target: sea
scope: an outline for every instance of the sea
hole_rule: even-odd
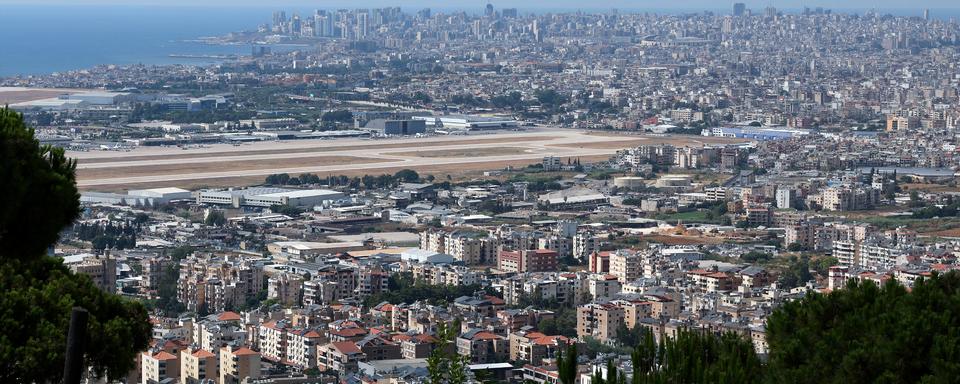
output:
[[[133,64],[163,65],[168,64],[208,65],[219,60],[208,58],[172,57],[170,55],[248,55],[251,51],[250,45],[213,45],[195,41],[202,37],[221,36],[231,32],[256,29],[258,25],[269,23],[276,7],[264,6],[231,6],[95,5],[14,5],[2,5],[0,27],[0,77],[23,75],[36,75],[89,68],[102,64],[128,65]],[[705,11],[694,9],[622,9],[618,12],[689,13]],[[935,17],[947,19],[960,15],[957,9],[931,11]],[[520,7],[521,13],[540,12],[570,12],[578,9],[525,9]],[[904,11],[890,10],[895,15],[919,16],[923,10],[913,9]],[[311,14],[311,9],[294,9],[279,6],[291,16],[295,11],[304,16]],[[610,12],[612,9],[579,9],[591,12]],[[729,12],[729,9],[709,9],[717,13]],[[415,12],[418,7],[404,7],[406,12]],[[470,10],[434,8],[435,12],[439,11]],[[849,10],[860,13],[864,10]]]
[[[258,25],[270,22],[271,13],[268,9],[219,7],[215,8],[200,7],[89,5],[77,6],[27,5],[4,5],[0,12],[3,16],[0,25],[0,77],[19,75],[34,75],[88,68],[101,64],[173,64],[177,63],[203,65],[216,61],[211,59],[173,57],[169,55],[205,55],[250,54],[252,47],[245,45],[213,45],[195,41],[199,37],[219,36],[236,31],[256,29]]]

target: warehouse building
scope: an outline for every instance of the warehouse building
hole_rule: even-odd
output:
[[[409,135],[422,134],[426,132],[426,122],[423,120],[405,119],[401,120],[397,119],[372,119],[364,127],[364,129],[372,131],[382,135]]]
[[[783,128],[772,128],[750,127],[745,128],[731,127],[714,127],[716,128],[704,129],[702,132],[703,136],[738,138],[761,140],[761,141],[770,140],[779,140],[799,137],[811,134],[811,131],[807,130]]]
[[[509,128],[515,128],[519,126],[519,122],[511,117],[502,117],[498,116],[492,117],[468,115],[446,115],[444,116],[435,116],[413,117],[413,119],[424,120],[430,125],[441,127],[445,129],[468,130],[502,129]]]
[[[154,189],[131,190],[124,194],[119,193],[87,192],[82,193],[80,201],[84,203],[138,206],[145,206],[162,205],[179,200],[188,200],[192,198],[191,192],[180,188],[152,188]]]
[[[342,193],[336,191],[319,189],[299,190],[279,188],[260,187],[220,190],[207,190],[199,191],[196,195],[197,204],[207,204],[228,205],[238,208],[243,206],[258,207],[270,207],[276,205],[288,205],[301,208],[319,206],[327,202],[341,200],[346,196]]]

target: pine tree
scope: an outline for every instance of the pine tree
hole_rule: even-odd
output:
[[[135,367],[135,356],[148,346],[152,329],[143,305],[100,290],[87,277],[74,274],[57,259],[47,255],[46,250],[56,242],[62,230],[73,223],[80,213],[79,195],[75,184],[75,162],[65,156],[63,149],[40,145],[32,130],[24,123],[22,115],[6,108],[0,108],[0,192],[0,327],[0,383],[59,382],[63,369],[66,338],[72,307],[79,306],[90,311],[84,364],[98,376],[118,380]],[[100,229],[90,228],[95,233]]]

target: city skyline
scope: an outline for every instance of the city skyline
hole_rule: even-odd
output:
[[[590,10],[573,1],[337,2],[170,2],[95,0],[65,5],[6,5],[18,0],[0,0],[5,47],[0,69],[0,272],[0,382],[204,383],[581,384],[711,383],[954,382],[960,374],[960,22],[945,1],[854,1],[835,7],[798,1],[686,2],[605,2]]]
[[[511,7],[535,10],[540,9],[562,9],[566,10],[587,9],[631,9],[722,10],[731,9],[734,2],[743,2],[748,8],[761,9],[771,6],[791,10],[802,9],[806,7],[821,7],[841,10],[850,9],[876,9],[907,10],[928,8],[949,10],[960,9],[960,5],[954,1],[946,0],[923,0],[908,2],[900,0],[856,0],[837,3],[799,0],[775,1],[748,0],[723,3],[706,0],[682,1],[665,3],[651,0],[632,1],[626,0],[615,0],[584,7],[582,2],[570,0],[551,1],[545,0],[533,0],[531,1],[505,1],[489,2],[496,7]],[[120,0],[89,0],[77,1],[55,0],[0,0],[0,5],[29,5],[42,6],[57,5],[80,6],[163,6],[214,7],[222,5],[271,8],[280,7],[302,7],[306,8],[379,7],[393,6],[410,7],[434,7],[442,9],[482,9],[488,2],[483,2],[458,0],[454,1],[426,0],[407,1],[400,3],[389,0],[367,0],[355,2],[345,1],[324,1],[284,0],[267,3],[257,0],[242,0],[238,1],[214,0],[201,3],[184,0],[161,1],[151,0],[126,1]]]

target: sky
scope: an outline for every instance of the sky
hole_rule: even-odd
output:
[[[0,5],[12,4],[23,5],[157,5],[184,6],[236,6],[281,7],[285,6],[326,8],[335,7],[363,7],[396,6],[411,8],[427,7],[472,9],[482,8],[488,0],[311,0],[124,0],[0,0]],[[585,2],[581,0],[489,0],[496,8],[514,7],[523,9],[604,8],[643,9],[723,9],[730,8],[734,1],[686,0],[678,0],[667,2],[660,0],[607,0],[600,2]],[[823,7],[837,9],[916,9],[920,8],[943,9],[960,9],[960,0],[844,0],[840,1],[812,0],[741,0],[750,8],[759,9],[771,5],[781,8]]]

